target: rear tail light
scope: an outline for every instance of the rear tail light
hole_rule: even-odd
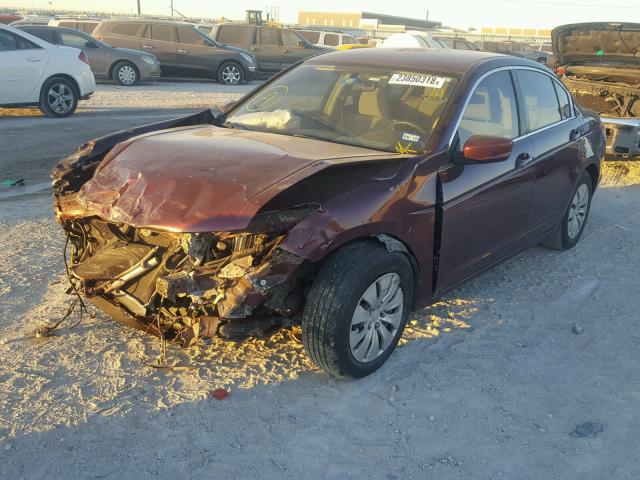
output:
[[[88,65],[89,65],[89,62],[87,57],[84,51],[81,51],[78,58],[79,58],[79,60],[83,62]]]
[[[93,37],[100,41],[103,41],[103,37],[100,35],[93,35]]]
[[[566,73],[566,67],[558,67],[555,72],[558,76],[564,76]]]

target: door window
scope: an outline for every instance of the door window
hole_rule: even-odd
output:
[[[571,102],[568,94],[565,89],[560,86],[558,82],[554,81],[553,82],[560,105],[560,112],[562,119],[566,119],[572,117]]]
[[[68,32],[60,32],[61,41],[63,45],[78,48],[84,48],[88,40],[76,34]]]
[[[200,34],[194,30],[184,27],[177,28],[178,38],[179,43],[193,45],[203,46],[207,44],[206,39]]]
[[[270,28],[260,28],[259,33],[260,45],[268,45],[272,46],[275,45],[279,45],[278,34],[278,30]]]
[[[560,108],[553,84],[553,80],[547,75],[533,71],[527,70],[515,70],[515,74],[518,81],[523,99],[523,105],[529,121],[529,126],[527,133],[556,123],[561,120]]]
[[[111,33],[121,35],[127,36],[131,36],[135,37],[141,25],[140,23],[120,23],[122,24],[117,24],[112,28]]]
[[[512,81],[509,73],[504,71],[490,75],[482,80],[472,95],[463,115],[458,131],[459,141],[459,150],[462,151],[464,144],[472,135],[486,135],[513,139],[519,136],[519,125],[516,99]]]
[[[325,34],[324,41],[324,45],[331,46],[338,46],[339,44],[339,36],[336,34]]]
[[[4,30],[0,30],[0,51],[8,51],[17,50],[18,48],[16,37],[10,32]]]
[[[309,42],[313,44],[315,44],[319,43],[320,37],[320,32],[302,31],[301,30],[300,35],[303,37]],[[283,42],[284,40],[284,34],[283,36]]]
[[[154,24],[147,27],[147,32],[151,29],[151,39],[154,40],[169,42],[173,42],[173,27],[169,25],[158,24]]]
[[[299,42],[304,41],[297,34],[292,31],[288,30],[283,30],[279,33],[281,33],[282,42],[283,46],[288,47],[297,47]]]
[[[225,25],[219,27],[217,40],[223,44],[242,45],[250,45],[253,40],[253,29],[241,26]]]

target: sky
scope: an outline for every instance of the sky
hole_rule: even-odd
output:
[[[243,19],[245,9],[261,9],[266,11],[268,7],[279,7],[280,21],[287,23],[296,23],[298,10],[311,11],[336,11],[357,12],[364,11],[426,19],[428,10],[429,19],[440,21],[446,25],[461,28],[476,27],[552,28],[562,24],[589,21],[617,21],[640,22],[640,0],[439,0],[431,2],[423,0],[359,0],[347,2],[343,0],[323,0],[320,9],[317,0],[173,0],[175,9],[187,16],[217,18],[221,16],[232,19]],[[137,8],[136,0],[0,0],[0,6],[52,8],[124,12],[136,13]],[[140,0],[143,13],[168,15],[171,0]]]

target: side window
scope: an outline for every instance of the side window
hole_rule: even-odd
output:
[[[469,49],[468,45],[464,42],[457,40],[456,40],[454,44],[455,45],[454,47],[455,49],[459,49],[468,50]]]
[[[566,119],[572,117],[573,113],[571,109],[571,104],[569,96],[565,89],[560,86],[558,82],[552,81],[560,104],[560,112],[562,119]]]
[[[63,45],[78,48],[84,48],[88,40],[78,35],[68,32],[60,32],[61,41]]]
[[[516,70],[515,74],[518,81],[523,98],[523,105],[529,121],[529,131],[534,131],[552,124],[559,122],[561,118],[559,105],[553,84],[553,80],[547,75],[533,71],[525,70]]]
[[[0,52],[5,51],[12,51],[18,49],[16,38],[13,34],[9,32],[4,30],[0,30]]]
[[[19,35],[16,35],[16,41],[18,50],[19,49],[38,49],[42,47],[40,47],[31,41],[24,38]]]
[[[116,34],[135,37],[141,25],[140,23],[123,23],[119,24],[115,24],[111,30],[111,33]]]
[[[254,29],[240,26],[226,25],[221,25],[218,30],[218,41],[224,44],[239,45],[251,45],[253,38],[253,30]]]
[[[339,35],[335,34],[326,33],[324,37],[324,45],[331,46],[338,46],[339,44]]]
[[[76,22],[61,22],[57,25],[60,27],[76,29],[78,29],[78,23]]]
[[[481,81],[472,95],[464,113],[458,131],[459,141],[459,150],[463,149],[464,143],[473,135],[488,135],[513,139],[519,136],[519,127],[516,98],[512,81],[508,71],[502,71],[490,75]]]
[[[297,32],[309,42],[313,44],[317,44],[319,42],[320,36],[320,32],[302,31],[301,32]]]
[[[278,34],[278,30],[271,28],[259,28],[259,43],[262,45],[279,45]]]
[[[206,40],[203,36],[194,30],[184,27],[177,28],[178,36],[178,42],[184,44],[204,46],[206,44],[205,40]]]
[[[303,39],[299,37],[296,33],[290,30],[286,30],[282,29],[280,33],[281,33],[282,42],[283,46],[288,47],[297,47],[299,42],[303,42]]]
[[[173,31],[174,27],[170,25],[158,24],[151,24],[151,39],[161,41],[170,42],[174,41],[173,35]]]

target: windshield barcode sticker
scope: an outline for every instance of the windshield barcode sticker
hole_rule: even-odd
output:
[[[410,74],[394,73],[391,77],[388,83],[398,85],[407,85],[427,87],[428,88],[441,89],[448,78],[419,74]]]

